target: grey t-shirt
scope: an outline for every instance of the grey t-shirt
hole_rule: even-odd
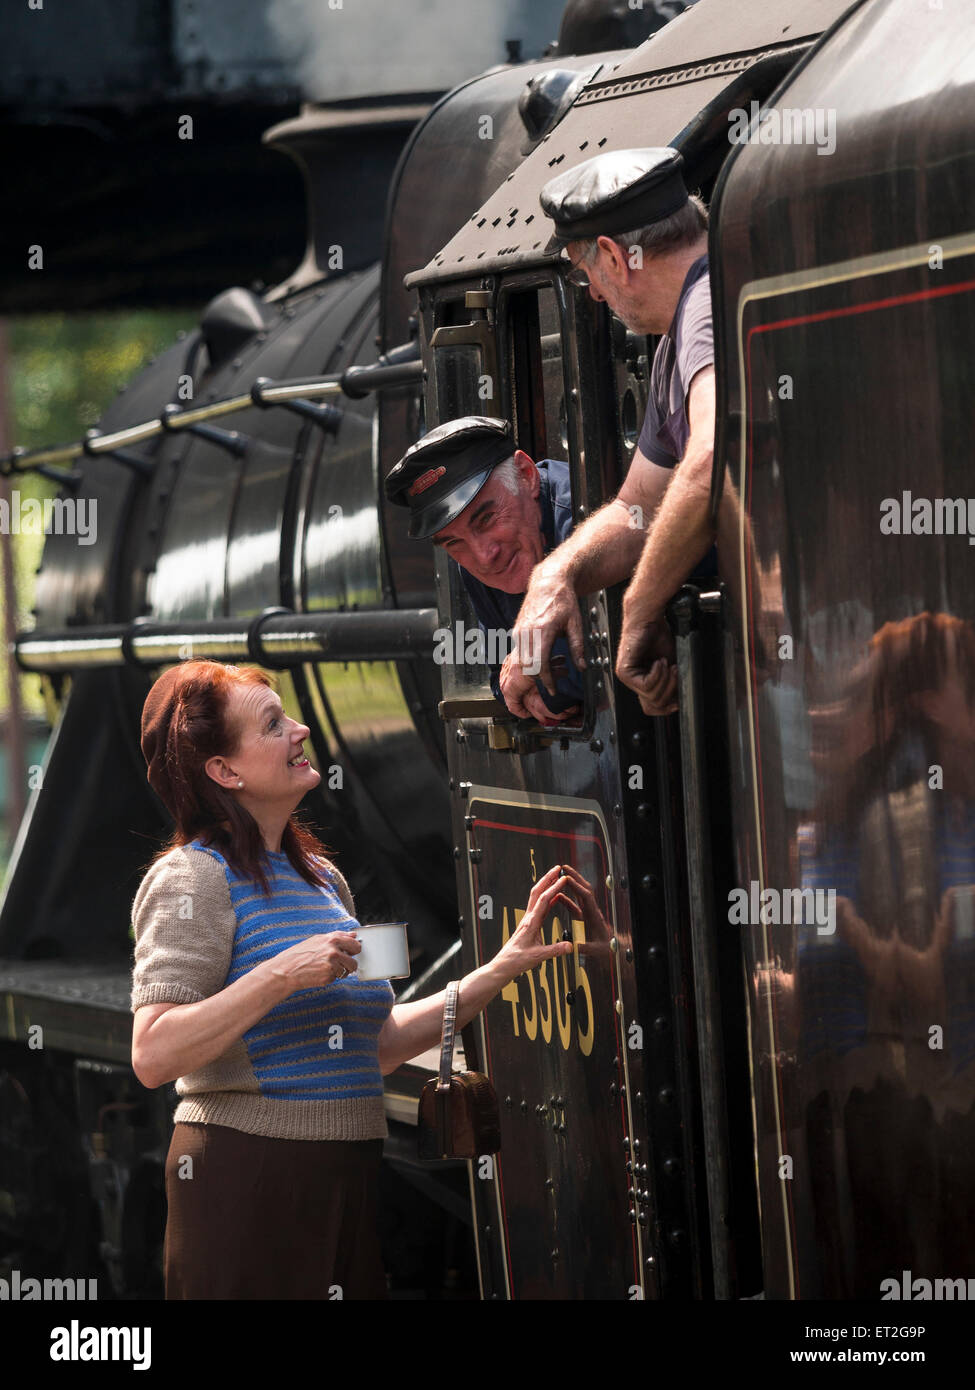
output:
[[[653,361],[648,403],[638,447],[650,461],[662,467],[673,468],[683,458],[690,430],[686,408],[687,394],[694,375],[700,370],[714,362],[712,314],[707,254],[694,261],[687,272],[673,320],[667,334],[660,339]]]

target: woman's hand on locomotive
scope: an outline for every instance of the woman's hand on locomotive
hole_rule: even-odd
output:
[[[532,889],[524,916],[510,938],[493,957],[461,980],[457,1008],[457,1028],[463,1028],[508,984],[518,976],[552,957],[570,955],[574,949],[573,941],[544,942],[543,930],[557,903],[565,903],[577,918],[583,911],[563,890],[573,882],[557,864],[540,878]],[[379,1035],[379,1059],[382,1072],[388,1074],[404,1061],[417,1056],[440,1040],[445,996],[441,993],[427,998],[394,1005]]]
[[[572,885],[572,880],[564,874],[560,865],[555,865],[540,878],[532,888],[524,916],[511,937],[492,959],[490,965],[504,975],[506,983],[551,957],[572,954],[573,942],[560,940],[550,944],[543,940],[542,931],[555,905],[560,902],[565,903],[578,916],[581,911],[578,904],[565,894],[565,888]]]
[[[266,968],[277,979],[287,983],[289,993],[308,988],[321,987],[352,974],[357,968],[355,957],[362,950],[361,943],[354,933],[344,931],[317,934],[294,944],[278,954],[266,963]]]

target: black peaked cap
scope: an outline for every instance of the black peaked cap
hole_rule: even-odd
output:
[[[468,416],[446,422],[432,430],[409,449],[386,477],[384,486],[388,500],[411,510],[409,536],[416,539],[428,539],[449,524],[467,507],[481,489],[496,466],[513,455],[515,448],[509,423],[492,417]]]
[[[675,148],[663,147],[622,150],[598,155],[550,180],[541,190],[540,201],[543,211],[555,224],[554,242],[564,244],[572,241],[639,229],[671,215],[687,203],[688,193],[681,172],[683,157]]]

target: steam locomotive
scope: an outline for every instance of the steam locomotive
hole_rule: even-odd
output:
[[[129,903],[167,824],[147,785],[137,739],[141,704],[159,667],[191,656],[255,662],[276,671],[287,710],[308,724],[322,782],[308,808],[354,888],[362,919],[408,918],[419,994],[487,959],[515,926],[535,878],[555,862],[571,862],[593,883],[600,910],[586,920],[551,919],[577,949],[514,982],[464,1034],[466,1062],[491,1074],[501,1104],[501,1153],[466,1165],[419,1165],[413,1132],[422,1064],[388,1077],[389,1168],[449,1220],[456,1250],[474,1252],[478,1293],[488,1299],[879,1299],[904,1270],[927,1281],[968,1276],[975,1217],[975,613],[967,535],[918,529],[915,500],[961,498],[970,472],[975,228],[975,21],[958,7],[931,10],[908,0],[702,0],[638,47],[500,67],[437,102],[406,141],[391,181],[381,262],[354,270],[331,269],[326,168],[339,117],[310,111],[285,134],[305,164],[316,221],[304,265],[263,297],[235,288],[211,303],[198,328],[123,392],[82,447],[16,458],[15,467],[72,465],[64,495],[98,499],[97,544],[50,535],[38,581],[36,628],[17,639],[20,665],[42,675],[57,725],[18,841],[0,914],[0,1231],[7,1246],[79,1271],[94,1240],[117,1293],[148,1292],[164,1216],[160,1172],[170,1124],[166,1096],[144,1092],[128,1069]],[[585,595],[586,695],[580,723],[555,731],[509,717],[480,666],[434,662],[435,632],[477,626],[456,573],[384,500],[381,478],[426,428],[464,413],[499,414],[532,458],[567,457],[579,519],[616,493],[634,451],[654,350],[567,281],[537,197],[552,174],[605,149],[672,144],[709,205],[718,407],[713,496],[721,580],[706,591],[686,584],[673,601],[680,715],[649,721],[613,675],[620,592]],[[894,498],[902,527],[880,525]]]

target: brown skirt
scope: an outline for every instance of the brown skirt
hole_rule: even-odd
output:
[[[377,1231],[377,1189],[383,1141],[307,1141],[260,1137],[220,1125],[177,1123],[174,1128],[166,1164],[168,1215],[164,1245],[165,1299],[384,1299],[388,1297]]]

